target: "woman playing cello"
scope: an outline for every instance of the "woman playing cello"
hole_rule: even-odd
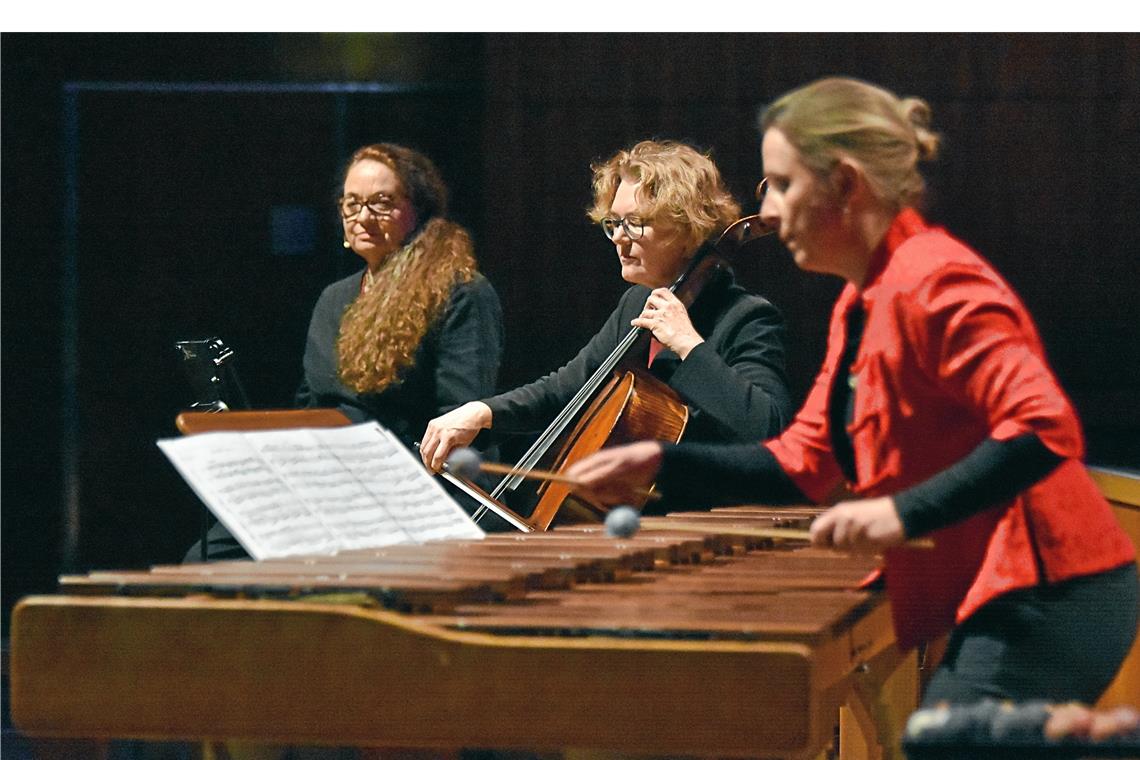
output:
[[[738,216],[739,208],[729,194],[713,162],[689,146],[669,141],[643,141],[594,168],[594,204],[590,214],[614,245],[623,279],[631,284],[598,334],[562,368],[532,383],[500,395],[470,402],[429,422],[420,449],[424,463],[438,472],[453,449],[469,444],[483,428],[501,432],[529,432],[543,429],[562,409],[634,325],[651,331],[654,339],[648,360],[651,372],[677,392],[692,411],[685,437],[695,440],[748,440],[777,433],[790,419],[790,401],[784,372],[783,325],[779,312],[765,299],[746,293],[726,272],[707,285],[689,312],[667,286]]]

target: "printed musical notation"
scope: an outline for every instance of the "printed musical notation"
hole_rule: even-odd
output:
[[[418,461],[391,433],[375,422],[346,427],[210,433],[158,441],[158,445],[207,506],[256,560],[304,554],[329,555],[337,551],[452,538],[481,538],[484,534]]]

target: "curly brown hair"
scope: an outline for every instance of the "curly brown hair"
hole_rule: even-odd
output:
[[[359,393],[378,393],[399,380],[400,373],[413,366],[417,348],[444,308],[455,285],[473,280],[477,269],[471,237],[464,228],[444,218],[447,210],[448,191],[437,168],[426,156],[403,146],[386,143],[364,146],[354,153],[344,172],[362,160],[381,161],[395,173],[415,213],[416,224],[403,248],[387,256],[372,276],[372,285],[344,311],[337,340],[338,374],[343,384]]]

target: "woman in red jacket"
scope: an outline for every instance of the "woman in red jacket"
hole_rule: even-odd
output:
[[[924,190],[917,163],[935,156],[939,137],[930,131],[928,105],[856,80],[831,77],[784,95],[765,111],[762,122],[767,191],[760,209],[803,269],[842,276],[848,281],[832,313],[827,356],[804,406],[785,433],[760,445],[664,445],[648,441],[600,453],[569,470],[595,498],[610,504],[630,500],[631,489],[656,481],[670,507],[749,502],[823,502],[842,484],[858,498],[834,505],[814,521],[811,534],[816,545],[884,554],[885,576],[899,642],[908,647],[953,629],[946,656],[923,700],[967,702],[986,697],[1093,701],[1110,682],[1135,637],[1140,599],[1134,549],[1081,463],[1084,441],[1074,410],[1048,366],[1037,330],[1017,295],[984,259],[944,231],[928,225],[914,208]],[[917,535],[933,538],[934,550],[902,546]]]

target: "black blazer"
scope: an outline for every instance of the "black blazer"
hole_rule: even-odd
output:
[[[690,310],[690,319],[705,340],[683,361],[668,348],[661,351],[650,368],[652,373],[672,387],[690,407],[691,415],[684,440],[723,441],[759,441],[778,434],[790,421],[793,411],[784,368],[783,320],[779,311],[766,299],[745,292],[726,272],[708,285]],[[492,429],[497,432],[534,432],[545,428],[631,329],[630,321],[640,313],[651,291],[643,286],[629,287],[601,329],[577,355],[560,369],[534,382],[482,401],[492,409]]]

